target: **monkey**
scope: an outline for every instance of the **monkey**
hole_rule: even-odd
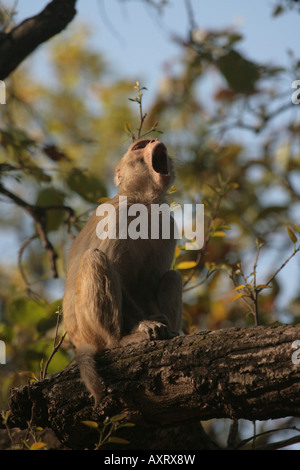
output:
[[[96,231],[100,220],[96,210],[73,242],[69,253],[65,292],[63,298],[63,311],[64,325],[75,351],[75,358],[80,370],[81,378],[97,405],[103,393],[101,382],[95,366],[95,356],[98,352],[146,340],[167,339],[178,335],[181,328],[182,314],[182,281],[179,273],[171,269],[176,243],[173,229],[175,223],[171,212],[169,221],[171,225],[170,236],[162,238],[160,225],[159,237],[107,237],[100,238]],[[151,221],[150,209],[154,204],[167,204],[167,193],[175,178],[174,165],[165,145],[157,139],[140,139],[133,142],[117,166],[114,179],[118,192],[109,202],[116,212],[113,228],[120,228],[119,218],[121,197],[126,197],[128,209],[138,203],[146,207],[150,231]],[[132,221],[132,215],[127,222]],[[160,216],[159,225],[162,221]]]

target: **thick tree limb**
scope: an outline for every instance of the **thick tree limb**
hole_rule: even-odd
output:
[[[75,5],[77,0],[52,0],[41,13],[25,20],[9,32],[0,34],[0,79],[4,79],[30,54],[41,44],[62,31],[72,20],[76,14]]]
[[[101,422],[105,416],[111,417],[120,413],[125,414],[129,421],[136,423],[136,427],[124,429],[124,436],[130,440],[133,449],[187,449],[210,448],[215,445],[205,437],[198,421],[216,418],[259,420],[289,416],[300,416],[300,364],[292,362],[292,354],[298,350],[293,348],[293,342],[300,339],[300,325],[290,326],[257,327],[248,329],[230,328],[213,332],[206,331],[165,341],[153,341],[104,352],[98,358],[99,374],[107,389],[100,406],[95,410],[92,401],[80,380],[77,366],[73,365],[61,372],[50,376],[44,380],[12,391],[10,399],[11,416],[10,426],[26,427],[29,420],[41,426],[52,428],[62,442],[73,448],[85,447],[92,442],[91,431],[82,424],[81,420],[93,420]],[[192,434],[186,431],[192,427]]]

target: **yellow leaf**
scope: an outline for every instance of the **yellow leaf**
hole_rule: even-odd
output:
[[[238,189],[239,188],[239,184],[234,182],[235,183],[230,183],[229,185],[229,189]]]
[[[242,293],[238,293],[240,294],[237,294],[232,298],[230,302],[232,302],[240,298],[245,294]]]
[[[177,269],[183,269],[181,270],[185,269],[189,269],[193,268],[198,264],[194,261],[182,261],[184,262],[180,262],[177,266]]]
[[[174,257],[175,259],[180,255],[181,251],[180,247],[178,246],[176,246],[175,249]]]
[[[168,191],[169,194],[171,194],[177,191],[178,189],[176,186],[172,185],[170,189]]]
[[[41,441],[40,442],[36,442],[31,445],[30,450],[39,450],[46,447],[46,443],[45,443]]]
[[[233,290],[235,290],[235,291],[246,287],[245,286],[243,283],[242,285],[240,285],[234,288]]]
[[[122,438],[116,437],[110,437],[107,442],[111,443],[122,444],[129,444],[129,441]]]
[[[227,234],[221,231],[217,231],[213,233],[212,236],[213,237],[225,237],[226,235]]]
[[[295,243],[297,242],[297,238],[293,231],[287,226],[286,225],[286,229],[288,233],[290,238],[293,242],[294,243]]]
[[[126,122],[124,124],[124,129],[126,133],[131,133],[132,127],[130,123]]]
[[[109,197],[102,197],[100,198],[96,201],[100,204],[102,204],[112,199]]]
[[[181,208],[181,205],[178,203],[174,201],[174,202],[171,203],[170,207],[171,207],[173,211],[177,210]]]
[[[261,285],[257,285],[256,288],[256,289],[260,289],[269,288],[270,290],[271,286],[264,284],[259,284]]]
[[[221,322],[227,319],[227,313],[224,302],[222,301],[213,301],[212,303],[211,301],[210,311],[212,315],[215,322]]]
[[[300,234],[300,227],[296,224],[294,224],[294,227],[296,231]]]
[[[89,427],[94,428],[98,428],[98,423],[94,421],[91,421],[87,420],[85,421],[81,421],[82,423],[83,424]]]

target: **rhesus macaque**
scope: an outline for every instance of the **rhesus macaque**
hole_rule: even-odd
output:
[[[116,238],[100,238],[96,228],[100,219],[95,212],[73,242],[69,255],[66,287],[63,302],[64,323],[70,339],[75,348],[75,358],[79,366],[82,379],[97,404],[102,396],[101,380],[96,371],[94,355],[100,351],[148,339],[161,339],[174,337],[181,329],[182,285],[180,274],[170,269],[173,259],[176,242],[172,228],[175,222],[169,212],[169,220],[171,224],[170,237],[144,238],[120,238],[116,229]],[[116,211],[115,225],[119,230],[120,196],[127,196],[127,208],[137,203],[146,205],[150,232],[151,222],[150,210],[153,204],[166,203],[166,194],[174,179],[174,173],[172,161],[168,155],[165,145],[157,140],[138,140],[132,144],[121,160],[116,170],[115,183],[119,188],[119,194],[109,201]],[[132,218],[128,217],[128,223]]]

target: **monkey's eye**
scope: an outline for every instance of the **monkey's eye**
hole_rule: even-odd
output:
[[[150,141],[151,140],[142,140],[138,142],[132,147],[132,151],[134,151],[142,149],[146,147]]]

